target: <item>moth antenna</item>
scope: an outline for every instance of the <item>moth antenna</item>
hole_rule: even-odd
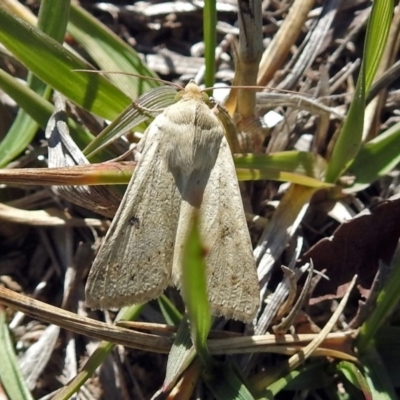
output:
[[[228,86],[224,87],[222,86],[208,87],[201,90],[204,91],[212,90],[225,89],[250,89],[257,90],[261,91],[265,89],[268,89],[272,91],[276,91],[281,93],[298,94],[298,92],[282,89],[265,86],[253,85],[255,86],[243,85],[245,86],[237,85],[231,85],[233,86]]]
[[[166,84],[166,85],[174,87],[178,89],[179,90],[183,90],[183,87],[177,84],[157,78],[138,74],[119,71],[111,71],[91,70],[79,69],[75,69],[71,71],[77,72],[81,72],[96,73],[105,75],[108,74],[116,74],[132,76],[145,79],[154,81]]]

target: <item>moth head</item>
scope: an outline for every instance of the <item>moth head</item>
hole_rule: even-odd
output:
[[[199,86],[192,80],[185,86],[184,90],[179,91],[176,95],[175,100],[177,102],[181,100],[197,99],[205,103],[209,103],[209,98],[207,94],[201,90]]]

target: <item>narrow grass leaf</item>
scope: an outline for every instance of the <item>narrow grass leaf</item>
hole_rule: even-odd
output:
[[[81,45],[102,70],[107,71],[118,71],[152,77],[157,77],[142,61],[134,49],[120,38],[117,35],[78,5],[72,3],[70,13],[70,23],[68,26],[68,31]],[[107,78],[111,81],[123,92],[127,94],[130,98],[135,99],[142,94],[160,85],[157,81],[147,79],[140,77],[130,76],[122,74],[108,74]]]
[[[385,49],[387,39],[390,29],[394,7],[394,0],[375,0],[373,3],[371,14],[368,24],[367,31],[366,44],[363,57],[363,61],[365,64],[365,91],[367,94],[373,82],[373,81],[384,51]]]
[[[164,318],[166,323],[170,325],[179,326],[181,322],[183,317],[182,315],[175,306],[168,298],[167,296],[163,295],[161,295],[161,296],[157,298],[158,303],[162,314]]]
[[[367,400],[392,400],[397,398],[397,396],[393,386],[389,379],[389,375],[379,355],[373,347],[370,347],[366,353],[360,358],[363,368],[367,385],[371,394],[371,397],[366,397]]]
[[[398,356],[400,353],[400,327],[396,326],[390,326],[387,324],[380,329],[378,334],[375,337],[374,343],[378,352],[382,359],[385,365],[392,383],[396,387],[398,388],[400,383],[400,365]]]
[[[216,366],[212,375],[208,375],[207,371],[203,373],[203,377],[206,384],[214,396],[218,400],[253,400],[254,398],[237,372],[231,365],[224,365],[219,368]]]
[[[327,370],[327,363],[321,360],[317,360],[305,365],[300,369],[293,370],[283,377],[270,384],[265,392],[259,395],[268,397],[268,395],[275,396],[282,390],[313,390],[325,387],[332,383],[333,378],[328,375]]]
[[[346,378],[350,382],[360,390],[364,393],[366,399],[373,399],[372,394],[365,378],[359,368],[353,363],[346,361],[342,361],[337,364],[337,368]]]
[[[210,308],[207,295],[206,270],[206,266],[204,257],[205,253],[201,240],[199,230],[199,217],[196,212],[192,218],[191,224],[183,252],[182,279],[182,295],[186,306],[193,343],[202,361],[207,368],[211,367],[211,360],[206,343],[211,324],[211,317]]]
[[[31,89],[14,78],[1,69],[0,70],[0,88],[12,98],[22,108],[44,129],[53,111],[53,107],[51,103],[43,98]]]
[[[79,391],[79,390],[90,377],[93,376],[97,368],[104,362],[106,358],[114,348],[116,344],[106,341],[101,341],[97,348],[90,356],[80,371],[71,381],[52,397],[52,400],[69,400],[73,395]],[[143,309],[143,305],[135,305],[121,309],[117,316],[115,321],[125,320],[129,321],[137,319]]]
[[[6,135],[0,144],[0,168],[4,167],[21,153],[25,150],[36,134],[39,125],[21,109],[18,112],[16,117]]]
[[[376,305],[371,314],[361,327],[359,334],[356,341],[357,347],[361,353],[373,344],[378,331],[381,328],[395,308],[399,305],[400,297],[399,285],[400,279],[400,257],[395,257],[392,261],[391,272],[386,282],[377,299]]]
[[[203,17],[203,36],[205,48],[205,83],[206,87],[210,87],[214,86],[215,72],[215,61],[216,39],[217,14],[216,7],[216,0],[205,0],[204,4]]]
[[[363,61],[362,61],[353,99],[351,103],[347,116],[340,132],[329,162],[326,177],[327,182],[336,182],[337,180],[355,158],[361,146],[362,134],[365,109],[365,93],[369,88],[376,72],[377,67],[380,61],[389,30],[393,8],[390,7],[391,0],[377,0],[373,2],[364,45]],[[379,45],[380,49],[375,48]]]
[[[0,42],[20,60],[25,66],[46,83],[62,93],[78,105],[106,119],[113,119],[130,103],[130,99],[103,76],[99,74],[76,72],[75,69],[93,69],[90,64],[75,55],[40,30],[31,26],[0,7]]]
[[[12,343],[6,322],[4,309],[0,309],[0,381],[6,392],[8,397],[13,400],[34,400],[26,385],[19,368],[14,350],[13,343]]]
[[[361,144],[365,106],[365,64],[362,62],[353,99],[350,105],[348,113],[339,135],[330,159],[328,165],[325,181],[333,183],[336,182],[347,167],[350,162],[354,159],[358,152]]]
[[[253,154],[241,155],[236,155],[234,159],[238,177],[240,181],[269,179],[283,181],[287,181],[313,187],[327,187],[332,186],[332,184],[324,182],[324,178],[326,169],[326,161],[321,157],[308,152],[288,151],[266,155],[257,155]]]
[[[259,169],[243,169],[237,168],[236,170],[237,176],[239,181],[247,181],[268,180],[272,180],[284,182],[290,182],[294,184],[298,184],[306,187],[317,188],[326,188],[333,187],[334,184],[327,182],[322,182],[319,180],[302,175],[283,171],[278,171],[274,169],[265,168]]]
[[[284,152],[279,152],[268,155],[258,155],[254,154],[240,155],[236,155],[234,161],[237,168],[261,169],[282,170],[299,174],[323,180],[326,168],[326,161],[321,157],[310,152],[288,151]]]
[[[350,173],[355,176],[355,181],[349,191],[355,191],[362,190],[378,179],[386,175],[396,167],[400,161],[400,153],[398,149],[398,145],[400,141],[400,123],[396,123],[386,131],[362,146],[357,156],[349,169]]]
[[[18,105],[22,108],[39,124],[42,129],[46,128],[47,123],[53,112],[53,105],[26,86],[22,84],[4,71],[0,69],[0,88],[14,99]],[[93,135],[84,129],[76,122],[69,117],[67,121],[69,127],[71,136],[79,147],[83,148],[94,139]],[[97,156],[91,161],[96,162],[104,161],[112,157],[112,155],[108,152]],[[5,146],[0,154],[0,161],[9,158],[10,156],[6,147]]]
[[[37,131],[39,126],[31,116],[23,110],[19,110],[17,115],[6,135],[0,144],[0,169],[6,165],[26,149],[34,137]],[[69,0],[59,0],[55,1],[49,0],[43,0],[40,6],[38,22],[38,27],[44,32],[58,41],[62,43],[68,19]],[[29,71],[27,82],[27,86],[44,98],[48,99],[52,90],[44,83]]]
[[[190,332],[188,322],[184,317],[179,325],[174,342],[168,357],[166,372],[166,376],[162,386],[162,391],[167,392],[171,390],[178,380],[179,378],[194,360],[196,356],[196,352],[193,346]]]

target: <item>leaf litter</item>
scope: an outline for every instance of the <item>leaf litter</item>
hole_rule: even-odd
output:
[[[312,192],[289,221],[272,217],[288,189],[286,184],[259,181],[246,186],[244,201],[247,212],[266,219],[266,223],[287,228],[285,235],[279,236],[276,253],[266,260],[261,282],[268,306],[272,296],[284,287],[285,293],[300,292],[306,277],[294,282],[280,267],[287,266],[300,275],[298,267],[312,261],[315,271],[322,271],[324,275],[316,275],[317,282],[301,300],[302,310],[295,317],[290,328],[292,332],[317,334],[326,326],[337,300],[344,296],[354,276],[358,275],[357,287],[339,319],[332,328],[335,332],[358,328],[365,318],[363,308],[368,301],[377,276],[391,262],[400,234],[400,206],[398,196],[398,171],[394,170],[390,175],[370,184],[368,188],[354,196],[339,199],[348,209],[347,221],[329,216],[333,201]],[[66,196],[52,187],[36,184],[31,177],[25,180],[29,185],[7,183],[1,187],[2,202],[9,212],[0,215],[0,279],[3,286],[80,315],[112,320],[115,315],[107,313],[103,316],[84,307],[83,300],[84,283],[92,260],[108,225],[104,217],[84,208],[84,200],[73,204],[74,193]],[[362,31],[368,16],[369,2],[360,0],[348,4],[332,1],[328,10],[317,5],[310,9],[301,32],[297,34],[290,48],[292,53],[282,59],[268,85],[293,90],[305,99],[303,108],[293,101],[269,98],[270,106],[260,97],[259,110],[272,109],[283,116],[282,122],[268,130],[261,152],[290,150],[301,144],[326,156],[329,141],[343,117],[351,97],[362,48]],[[185,82],[194,76],[204,64],[202,41],[202,3],[161,2],[156,4],[141,2],[132,6],[108,3],[99,3],[88,8],[140,52],[151,69],[166,78]],[[28,351],[40,358],[37,363],[24,364],[23,370],[36,399],[47,395],[73,378],[93,351],[94,341],[84,336],[49,329],[37,320],[19,312],[9,312],[9,326],[15,336],[17,349],[21,354],[21,364]],[[166,355],[117,346],[95,376],[80,390],[89,398],[130,398],[148,398],[162,386],[166,365]],[[287,17],[288,3],[274,1],[263,13],[265,41],[269,44]],[[219,41],[237,33],[236,18],[237,4],[232,2],[217,2]],[[47,166],[47,158],[40,155],[42,137],[38,136],[27,151],[13,162],[8,168],[42,168]],[[288,314],[285,294],[271,309],[264,326],[259,320],[247,332],[267,333]],[[387,102],[382,105],[381,129],[398,123],[398,89],[394,80]],[[234,75],[233,59],[225,47],[220,47],[216,80],[230,82]],[[237,359],[246,371],[261,371],[260,365],[269,366],[277,362],[273,355],[258,357],[254,354]],[[154,301],[142,311],[141,320],[155,323],[164,321]],[[221,321],[215,326],[240,335],[244,328],[230,322]],[[260,238],[260,229],[249,223],[254,246]],[[114,211],[118,203],[105,194],[107,202]],[[39,338],[51,335],[49,349]],[[348,352],[349,340],[336,346]],[[316,24],[321,15],[330,20],[324,24]],[[318,137],[311,143],[310,132],[318,132]],[[59,227],[53,227],[54,208]],[[317,46],[307,35],[318,39]],[[171,289],[170,298],[179,298]],[[3,125],[0,136],[7,131]],[[296,250],[300,244],[301,256]],[[310,59],[306,65],[301,60]],[[106,379],[111,374],[115,379]]]

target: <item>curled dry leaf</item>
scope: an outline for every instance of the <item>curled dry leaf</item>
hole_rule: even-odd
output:
[[[52,115],[48,123],[46,130],[46,137],[48,141],[49,153],[49,167],[69,167],[82,164],[89,164],[89,162],[69,135],[68,126],[66,122],[66,116],[64,111],[59,110]],[[110,188],[105,186],[57,186],[56,191],[60,196],[73,203],[108,217],[114,216],[122,198]]]
[[[331,237],[322,239],[306,252],[301,261],[305,262],[312,260],[316,270],[325,270],[329,280],[321,280],[315,290],[311,302],[315,303],[330,298],[339,298],[343,296],[352,278],[356,273],[359,277],[358,282],[363,295],[367,295],[377,271],[380,259],[386,264],[390,263],[400,236],[400,197],[396,197],[379,203],[366,212],[340,225]]]

